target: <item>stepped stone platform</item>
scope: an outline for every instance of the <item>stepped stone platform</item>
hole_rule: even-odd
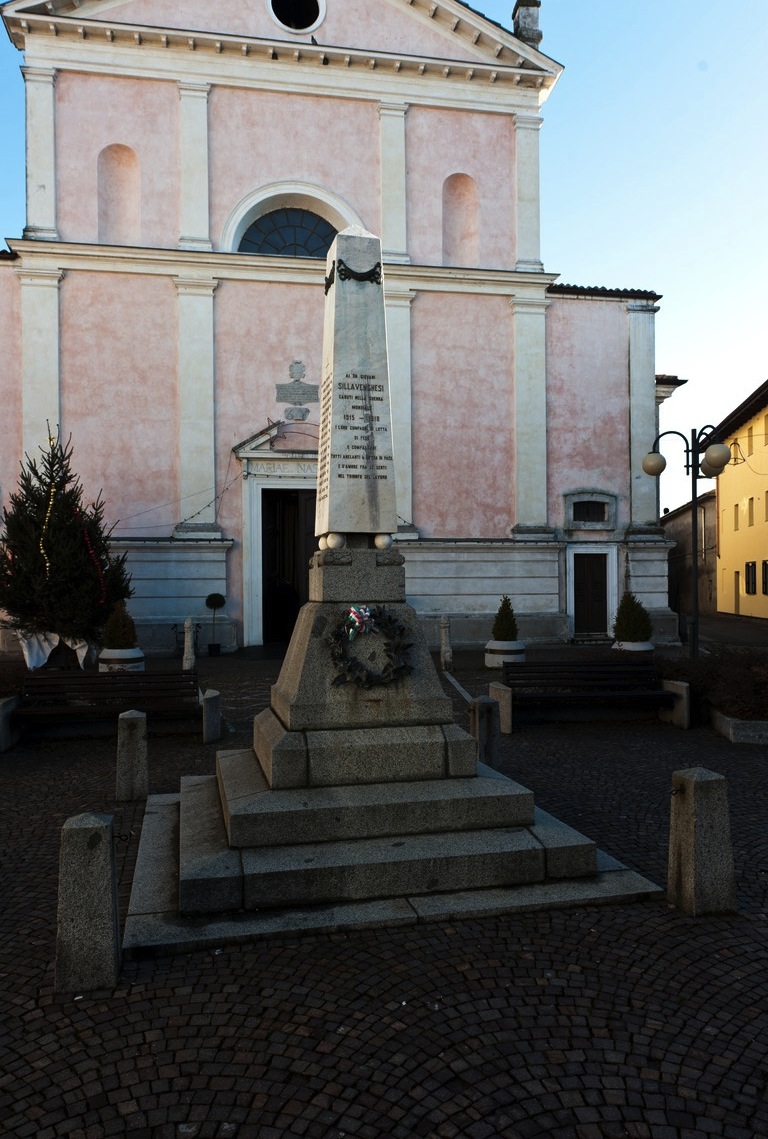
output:
[[[132,957],[154,953],[181,952],[275,936],[336,932],[383,926],[411,925],[427,921],[442,921],[571,906],[635,902],[663,893],[659,887],[592,846],[594,871],[583,877],[551,877],[542,881],[450,891],[308,905],[301,904],[250,911],[239,909],[203,915],[183,915],[179,909],[180,873],[180,794],[153,795],[148,801],[123,944],[124,955]],[[567,858],[568,842],[575,838],[584,858],[591,843],[540,809],[534,807],[534,823],[527,833],[548,840],[545,856],[556,869],[559,856]],[[219,829],[218,851],[227,856]]]

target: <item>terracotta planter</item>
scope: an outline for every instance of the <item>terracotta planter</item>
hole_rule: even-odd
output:
[[[525,643],[520,641],[502,641],[490,640],[485,647],[485,666],[491,668],[502,668],[505,663],[523,663],[525,659]]]
[[[122,671],[133,672],[144,671],[145,666],[144,655],[139,647],[128,649],[102,649],[99,655],[99,672],[111,672]]]

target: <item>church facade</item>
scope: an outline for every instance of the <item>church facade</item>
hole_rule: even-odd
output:
[[[312,552],[326,252],[337,231],[357,225],[382,237],[400,550],[405,554],[408,596],[435,641],[440,615],[450,616],[455,644],[483,643],[502,594],[511,596],[523,640],[606,639],[623,589],[633,590],[653,613],[657,640],[676,639],[676,623],[667,606],[667,543],[659,529],[656,488],[639,466],[657,432],[657,406],[668,392],[655,380],[653,292],[565,286],[540,262],[539,141],[543,106],[563,69],[540,50],[539,0],[518,0],[509,31],[455,0],[222,0],[214,6],[195,0],[11,0],[2,9],[6,30],[25,57],[27,136],[27,225],[0,259],[0,334],[4,348],[4,414],[0,422],[0,495],[7,502],[25,453],[35,455],[54,424],[73,442],[75,467],[89,495],[102,488],[117,548],[127,550],[135,594],[130,606],[147,651],[172,649],[174,628],[191,615],[207,636],[206,594],[225,594],[226,648],[283,639],[306,592],[306,562]]]

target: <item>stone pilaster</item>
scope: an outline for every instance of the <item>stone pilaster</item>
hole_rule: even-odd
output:
[[[412,524],[413,510],[412,429],[412,369],[411,346],[411,306],[415,293],[408,291],[395,291],[387,288],[385,299],[385,312],[388,346],[391,410],[394,453],[397,511],[400,526]]]
[[[517,296],[511,299],[514,327],[514,372],[513,415],[515,480],[515,527],[540,528],[547,526],[547,423],[546,400],[546,310],[549,303],[538,291],[536,296]]]
[[[381,231],[383,260],[390,262],[409,263],[407,236],[406,155],[405,118],[408,108],[407,103],[383,103],[379,105],[380,125],[381,199]]]
[[[23,452],[36,457],[39,447],[46,445],[49,429],[54,436],[61,421],[60,392],[60,352],[59,285],[64,275],[62,270],[22,269],[17,272],[21,287],[22,443]]]
[[[56,210],[55,103],[55,89],[56,69],[40,67],[24,67],[26,110],[26,152],[27,158],[26,181],[26,200],[27,222],[23,233],[26,238],[42,240],[57,240]]]
[[[215,529],[215,486],[216,480],[214,422],[215,411],[214,368],[214,294],[218,281],[211,279],[175,278],[178,297],[179,473],[180,516],[198,529],[205,526]]]
[[[518,114],[515,118],[516,141],[515,174],[516,199],[515,206],[516,252],[516,270],[525,272],[542,271],[543,267],[540,257],[540,178],[539,133],[542,121],[539,116]]]
[[[208,135],[208,106],[209,84],[180,82],[178,86],[180,99],[180,230],[179,247],[186,249],[211,250],[209,214],[209,158]]]
[[[642,460],[651,448],[656,435],[655,314],[659,309],[653,304],[646,301],[633,301],[628,304],[629,322],[629,384],[630,444],[629,448],[630,490],[630,523],[636,525],[656,525],[658,521],[658,480],[647,476],[642,469]]]

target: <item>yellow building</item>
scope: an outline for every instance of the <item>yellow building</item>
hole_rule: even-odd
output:
[[[732,458],[717,480],[719,561],[717,597],[718,612],[768,618],[768,380],[720,423],[718,430],[721,439],[731,447]]]

